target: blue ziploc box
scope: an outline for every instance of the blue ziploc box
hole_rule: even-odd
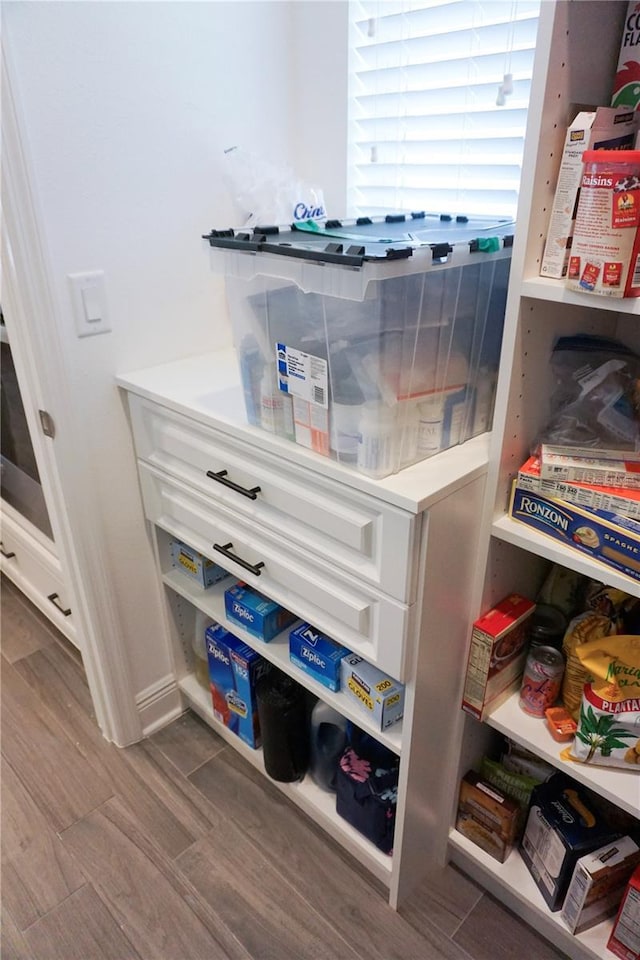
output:
[[[221,626],[209,626],[205,633],[213,710],[215,718],[238,736],[252,748],[257,749],[261,743],[255,687],[258,679],[271,669],[271,665],[250,647]]]
[[[271,640],[297,619],[295,615],[241,581],[225,590],[225,610],[227,618],[231,621],[241,626],[255,637],[267,642]]]
[[[211,560],[181,541],[173,539],[170,544],[172,565],[199,583],[206,588],[222,580],[230,575],[226,570]]]
[[[291,662],[332,691],[337,692],[340,688],[340,660],[349,653],[347,649],[317,630],[307,623],[303,623],[291,631],[289,635],[289,649]]]

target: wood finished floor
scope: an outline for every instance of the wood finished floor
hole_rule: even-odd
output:
[[[533,960],[558,960],[561,954],[454,868],[436,869],[397,914],[389,908],[383,890],[351,858],[195,716],[188,713],[140,744],[121,750],[103,740],[93,719],[91,701],[78,655],[8,580],[1,585],[2,671],[2,960],[321,960],[510,960],[515,956]]]

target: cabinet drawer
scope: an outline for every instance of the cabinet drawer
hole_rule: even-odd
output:
[[[249,447],[158,405],[131,395],[130,406],[137,455],[201,492],[213,503],[223,504],[278,536],[299,546],[319,564],[332,571],[339,567],[401,601],[411,603],[415,600],[416,580],[414,559],[417,521],[415,516],[257,449]]]
[[[404,677],[406,644],[414,609],[371,588],[347,574],[328,571],[310,561],[305,552],[257,527],[251,520],[170,479],[152,467],[140,463],[139,468],[145,512],[148,519],[220,564],[238,577],[400,680]],[[251,573],[239,563],[215,550],[214,545],[228,546],[228,551],[257,568]]]
[[[75,627],[68,594],[58,558],[39,541],[10,516],[3,503],[2,517],[0,532],[2,551],[0,555],[0,568],[16,585],[51,621],[70,641],[77,645]]]

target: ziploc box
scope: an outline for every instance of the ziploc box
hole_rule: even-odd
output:
[[[403,717],[405,687],[355,654],[349,653],[340,660],[341,687],[344,693],[358,702],[377,724],[380,730],[385,730]]]
[[[290,660],[297,666],[333,692],[337,692],[340,688],[340,663],[342,659],[349,651],[338,643],[317,630],[308,623],[303,623],[291,631],[289,635],[289,644]]]
[[[637,867],[629,881],[625,890],[611,934],[607,944],[608,951],[621,960],[640,960],[640,867]]]
[[[624,836],[581,858],[576,864],[562,910],[561,917],[572,933],[578,934],[616,913],[625,887],[634,869],[640,862],[640,849],[631,837]]]
[[[534,787],[520,852],[523,859],[549,908],[555,912],[561,908],[576,864],[580,858],[617,838],[590,802],[586,790],[574,780],[558,772],[547,781]]]
[[[559,279],[566,277],[568,265],[582,174],[582,157],[585,150],[612,149],[632,149],[637,127],[637,115],[628,108],[599,107],[593,111],[579,112],[567,130],[540,272],[542,276]]]
[[[241,581],[225,590],[225,610],[227,618],[237,624],[256,637],[266,642],[270,641],[278,634],[297,619],[295,615]]]
[[[230,574],[226,570],[181,541],[172,538],[170,545],[172,564],[183,572],[206,588],[226,578]]]
[[[462,710],[481,720],[489,708],[498,707],[510,694],[523,673],[527,649],[527,622],[535,609],[535,602],[515,593],[506,597],[474,622],[467,664],[462,703]]]
[[[216,625],[208,627],[205,634],[208,660],[210,686],[215,718],[233,732],[254,749],[259,747],[261,742],[255,688],[258,679],[271,669],[271,665],[250,647],[221,626]]]
[[[526,524],[543,533],[635,579],[640,581],[640,521],[603,510],[590,509],[542,494],[520,489],[514,480],[509,513],[513,519]]]

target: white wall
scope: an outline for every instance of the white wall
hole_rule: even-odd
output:
[[[234,144],[258,148],[273,160],[293,163],[299,176],[318,180],[333,204],[343,204],[342,118],[341,90],[345,51],[338,45],[339,68],[326,86],[331,67],[331,40],[345,16],[345,3],[265,2],[8,2],[2,8],[4,39],[55,301],[51,316],[34,318],[34,323],[56,324],[74,414],[57,425],[63,438],[72,436],[81,467],[93,483],[92,497],[99,515],[97,550],[102,552],[117,606],[117,615],[134,691],[142,691],[170,671],[168,652],[156,642],[152,658],[145,638],[161,636],[162,629],[149,545],[141,513],[128,429],[113,374],[228,345],[230,336],[221,281],[210,274],[202,232],[237,222],[232,197],[222,177],[222,149]],[[104,269],[112,333],[79,340],[75,335],[66,274]],[[295,38],[309,29],[323,42],[321,61],[315,40],[307,56]],[[323,137],[307,122],[310,114],[322,118]],[[55,419],[57,398],[44,398]]]

